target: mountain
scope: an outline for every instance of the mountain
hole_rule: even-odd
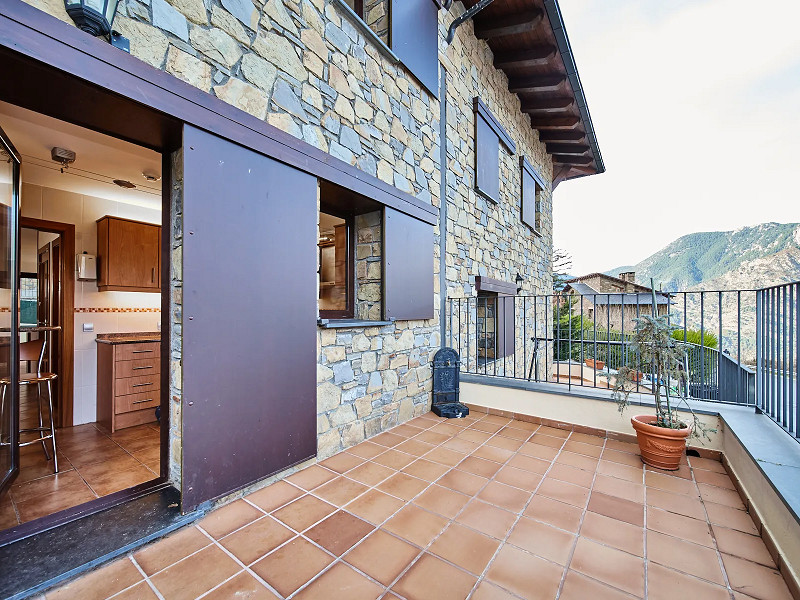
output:
[[[734,231],[693,233],[679,238],[638,264],[615,268],[606,273],[617,276],[620,272],[635,271],[637,282],[648,284],[652,276],[657,287],[662,286],[664,290],[677,291],[694,289],[741,289],[750,289],[800,279],[800,223],[764,223],[751,227],[744,227]],[[721,287],[708,287],[713,282]]]
[[[800,223],[766,223],[726,232],[706,232],[690,234],[679,238],[661,250],[637,264],[615,268],[606,273],[616,276],[621,272],[635,271],[637,283],[649,285],[651,276],[657,288],[675,292],[690,291],[751,290],[800,280]],[[752,364],[755,359],[755,292],[721,293],[722,307],[718,306],[720,294],[706,294],[701,304],[699,294],[686,294],[687,327],[699,330],[701,305],[703,312],[703,325],[706,330],[717,333],[719,329],[719,315],[722,315],[722,347],[735,358],[740,352],[742,361]],[[682,295],[677,295],[673,304],[674,324],[683,325],[684,299]]]

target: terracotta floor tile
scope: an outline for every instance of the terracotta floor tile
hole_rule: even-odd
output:
[[[640,597],[644,596],[644,563],[641,559],[616,549],[598,544],[580,536],[569,568],[626,592]]]
[[[559,451],[565,443],[565,439],[560,437],[554,437],[537,432],[529,440],[530,444],[545,446]]]
[[[495,480],[508,485],[531,492],[535,491],[539,485],[543,477],[539,474],[509,466],[504,466],[495,476]]]
[[[700,520],[705,520],[705,511],[703,507],[703,503],[699,500],[689,496],[670,493],[662,490],[648,488],[646,501],[648,505],[694,518]]]
[[[433,485],[414,500],[415,504],[428,510],[448,518],[454,518],[466,504],[470,501],[470,497],[447,488],[437,485]]]
[[[773,569],[777,568],[764,542],[761,537],[718,526],[713,526],[714,537],[720,552],[758,563]]]
[[[523,514],[526,516],[551,525],[564,530],[576,533],[579,529],[582,512],[580,508],[536,494],[533,497]]]
[[[404,505],[403,501],[383,493],[376,490],[371,490],[347,505],[346,510],[351,513],[376,525],[381,523],[397,511]]]
[[[113,595],[113,600],[158,600],[158,597],[147,582],[143,581],[114,596]],[[208,598],[211,596],[206,596],[203,598]]]
[[[405,423],[391,429],[389,432],[397,435],[401,435],[405,437],[410,438],[415,436],[424,431],[422,428],[412,425]]]
[[[247,524],[263,516],[264,513],[259,510],[245,501],[240,499],[218,509],[214,510],[198,522],[198,525],[215,538],[218,539]]]
[[[252,493],[247,496],[247,500],[256,505],[266,512],[270,512],[304,495],[304,491],[290,484],[283,481],[278,481]]]
[[[472,600],[517,600],[517,597],[512,595],[511,593],[495,585],[483,580],[478,586],[472,597]]]
[[[603,448],[601,445],[589,444],[570,438],[564,446],[564,451],[568,451],[574,453],[595,458],[599,458],[602,453]]]
[[[489,414],[482,418],[483,421],[488,422],[500,424],[504,426],[507,426],[515,423],[515,420],[505,416],[495,415]]]
[[[510,427],[526,431],[532,432],[538,430],[541,426],[541,424],[530,421],[521,420],[515,417],[508,425]]]
[[[568,465],[574,467],[593,473],[596,471],[599,463],[598,459],[591,457],[564,450],[555,458],[555,464],[560,465],[558,464]]]
[[[344,473],[357,466],[363,463],[364,459],[348,452],[340,452],[323,461],[320,462],[321,465],[329,469],[338,473]]]
[[[376,444],[388,447],[393,447],[405,441],[408,438],[389,432],[384,432],[370,438],[370,441]]]
[[[387,451],[371,460],[384,466],[397,470],[401,469],[408,465],[416,459],[416,457],[393,449]]]
[[[530,431],[521,430],[517,428],[505,427],[498,432],[498,436],[501,436],[506,439],[509,439],[521,442],[527,441],[531,435]]]
[[[100,461],[86,465],[80,468],[79,475],[91,485],[93,480],[98,480],[111,473],[118,471],[126,470],[142,466],[140,461],[129,454],[124,453],[105,461]],[[59,467],[63,470],[60,463]]]
[[[41,500],[44,496],[87,489],[85,484],[77,471],[72,470],[52,475],[31,481],[11,486],[10,495],[14,502],[18,504],[30,500]]]
[[[315,580],[310,585],[299,592],[294,598],[301,600],[329,600],[333,598],[341,598],[349,600],[376,600],[384,594],[384,588],[371,581],[344,563],[338,563]]]
[[[143,465],[137,463],[137,465],[123,470],[107,470],[98,476],[90,478],[85,478],[86,482],[98,496],[103,496],[135,486],[155,479],[155,474]]]
[[[558,438],[564,439],[568,438],[571,434],[571,429],[564,429],[550,426],[546,425],[543,425],[537,429],[536,434],[542,434]]]
[[[373,458],[381,454],[386,451],[386,447],[378,444],[375,444],[370,441],[366,441],[349,448],[348,448],[347,452],[368,460]]]
[[[447,524],[448,520],[438,515],[432,514],[412,504],[402,509],[382,527],[388,531],[423,548],[427,546],[444,528]]]
[[[337,477],[337,473],[316,465],[312,465],[286,478],[286,480],[299,487],[309,491]]]
[[[606,441],[605,447],[612,450],[634,454],[638,455],[640,451],[637,443],[617,441],[617,440],[610,439]]]
[[[693,469],[705,470],[723,474],[727,474],[726,470],[721,461],[698,457],[688,457],[688,461]]]
[[[21,523],[28,522],[98,498],[82,480],[79,484],[67,487],[57,492],[44,495],[40,497],[35,497],[23,502],[14,501]]]
[[[233,598],[251,600],[280,600],[277,596],[269,590],[251,574],[245,571],[243,571],[205,596],[203,596],[203,600],[229,600]]]
[[[688,542],[681,539],[650,530],[647,531],[647,551],[649,560],[723,586],[724,580],[720,567],[716,550]]]
[[[516,454],[506,465],[541,475],[545,474],[551,465],[550,461],[524,455],[520,454]]]
[[[486,478],[492,478],[501,467],[499,463],[471,456],[467,456],[456,468],[459,470]]]
[[[536,555],[562,565],[566,565],[576,538],[571,534],[523,516],[513,528],[507,542],[530,552]]]
[[[505,427],[503,424],[497,423],[489,422],[484,419],[473,424],[471,427],[476,430],[491,433],[495,433],[501,430]]]
[[[454,436],[460,433],[464,428],[463,426],[459,426],[452,423],[448,420],[444,420],[430,429],[437,433],[441,433],[450,436]]]
[[[434,542],[430,547],[429,552],[438,556],[477,575],[482,573],[500,545],[499,541],[456,523],[452,523]]]
[[[681,458],[682,462],[677,470],[664,470],[653,467],[649,465],[645,466],[646,470],[672,477],[675,477],[690,480],[692,479],[692,472],[686,461],[686,457],[685,455]]]
[[[376,530],[348,553],[343,558],[349,563],[379,581],[385,585],[390,585],[396,578],[418,555],[420,550],[406,542],[381,530]]]
[[[476,578],[461,570],[454,567],[431,555],[426,553],[406,572],[392,589],[408,600],[462,600],[467,597],[476,582]]]
[[[565,579],[564,585],[559,600],[631,600],[633,596],[589,578],[573,570],[569,570]]]
[[[498,539],[504,539],[516,519],[516,515],[498,508],[489,504],[476,500],[472,500],[455,520],[459,522]]]
[[[742,510],[745,508],[743,503],[737,491],[723,488],[702,483],[698,483],[698,487],[700,491],[701,498],[705,501],[721,504],[734,508]]]
[[[699,483],[707,484],[720,487],[731,490],[736,490],[730,477],[725,473],[721,474],[716,472],[700,470],[698,469],[695,473],[695,480]]]
[[[627,481],[623,479],[616,478],[598,474],[594,483],[593,490],[600,493],[621,498],[637,503],[644,504],[645,488],[642,484]]]
[[[490,481],[478,495],[478,498],[497,507],[513,512],[518,513],[522,511],[531,497],[531,493],[496,481]]]
[[[422,480],[402,472],[396,474],[377,486],[378,489],[386,493],[405,500],[410,500],[419,494],[423,490],[430,485],[430,482]]]
[[[644,532],[642,527],[592,512],[586,512],[580,531],[580,535],[637,556],[644,556],[643,546],[644,542]]]
[[[463,471],[454,469],[447,473],[437,481],[437,484],[471,496],[476,494],[488,481],[487,478],[476,475]]]
[[[494,436],[487,441],[486,445],[500,448],[514,452],[518,450],[522,446],[523,442],[522,440],[515,439],[502,436],[502,432],[501,430],[500,435]]]
[[[346,512],[338,511],[313,527],[306,532],[304,536],[318,544],[336,556],[340,556],[374,530],[374,526]]]
[[[93,571],[46,594],[46,599],[102,600],[127,588],[142,580],[141,574],[129,559],[125,558],[115,561],[99,569]]]
[[[707,522],[689,517],[648,506],[647,511],[647,527],[652,530],[677,537],[694,543],[713,548],[713,542]]]
[[[510,545],[506,544],[500,550],[497,556],[492,563],[486,576],[487,579],[527,600],[548,599],[555,598],[564,568]]]
[[[424,431],[418,435],[414,438],[420,441],[434,445],[438,445],[443,443],[450,439],[450,436],[444,434],[428,431]]]
[[[604,446],[605,444],[606,438],[599,435],[595,435],[587,433],[582,433],[575,430],[569,438],[572,441],[576,441],[589,444],[600,446]]]
[[[107,461],[114,458],[129,456],[126,452],[111,440],[107,440],[86,447],[80,446],[73,449],[62,448],[70,462],[75,468],[80,468],[94,463]]]
[[[369,461],[353,469],[347,473],[347,477],[369,486],[374,486],[391,476],[396,472],[394,469]]]
[[[368,487],[344,476],[340,476],[315,489],[313,493],[323,499],[330,503],[340,507],[346,504],[369,489]]]
[[[241,567],[218,547],[212,545],[154,575],[150,580],[166,600],[176,600],[193,599],[214,587],[239,571]]]
[[[574,467],[569,465],[555,462],[547,475],[561,481],[588,488],[592,487],[592,482],[595,476],[594,472]]]
[[[508,450],[494,446],[484,445],[477,449],[473,454],[475,457],[492,461],[499,463],[504,463],[515,454],[513,451]]]
[[[210,544],[210,539],[194,526],[189,526],[169,535],[163,539],[148,545],[137,551],[133,556],[146,575],[150,576]]]
[[[553,499],[568,503],[581,508],[585,507],[589,498],[589,489],[579,486],[563,482],[548,475],[537,490],[537,495],[543,495]]]
[[[664,567],[651,561],[648,565],[648,600],[673,600],[677,598],[711,600],[730,600],[728,589]]]
[[[735,590],[761,600],[791,600],[792,596],[783,578],[779,572],[759,564],[725,554],[721,554],[731,587]]]
[[[609,461],[599,461],[597,470],[598,474],[602,474],[607,476],[614,477],[637,483],[642,483],[644,470],[640,467],[633,467]]]
[[[547,461],[551,461],[555,459],[558,454],[559,450],[549,446],[528,442],[519,449],[519,454]]]
[[[603,494],[598,492],[592,492],[587,510],[593,512],[640,527],[644,526],[644,505],[620,498]]]
[[[403,469],[403,472],[426,481],[431,482],[436,480],[449,470],[446,466],[422,458],[413,462]]]
[[[693,481],[668,475],[650,470],[645,472],[645,484],[649,487],[655,488],[677,494],[681,494],[699,498],[699,491]]]
[[[220,544],[247,566],[270,552],[280,545],[292,538],[295,534],[276,520],[270,516],[266,516],[220,539]]]
[[[606,447],[601,456],[601,460],[606,460],[634,467],[641,467],[642,463],[639,454],[632,454],[611,449]]]
[[[394,449],[410,454],[417,457],[422,456],[435,448],[435,446],[415,439],[409,439],[397,445]]]
[[[256,574],[267,582],[283,596],[288,596],[308,581],[335,560],[329,555],[306,540],[298,537],[257,562],[251,568]]]
[[[459,433],[456,438],[465,440],[471,442],[475,444],[482,444],[492,436],[492,434],[472,429],[466,429]]]
[[[334,512],[336,508],[330,504],[312,496],[306,495],[277,510],[272,513],[273,516],[296,531],[302,531]]]
[[[443,447],[438,447],[426,455],[425,459],[450,467],[455,466],[467,456],[464,453],[456,452]]]
[[[758,535],[759,533],[750,515],[745,511],[736,509],[723,505],[710,502],[703,503],[708,513],[709,522],[754,535]]]

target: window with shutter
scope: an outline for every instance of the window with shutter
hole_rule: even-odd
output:
[[[500,178],[499,161],[500,143],[513,155],[516,151],[516,145],[488,108],[479,98],[475,97],[473,101],[475,118],[475,190],[493,203],[499,203]]]
[[[433,269],[434,259],[432,250],[434,246],[433,229],[431,225],[400,212],[386,207],[384,211],[383,243],[384,277],[384,315],[386,319],[397,320],[433,319],[434,311],[434,274]]]
[[[433,0],[391,0],[391,45],[391,49],[420,83],[434,96],[438,97],[439,62],[438,57],[438,3]]]
[[[516,284],[489,278],[476,276],[477,300],[478,337],[479,357],[486,361],[490,361],[515,354]]]
[[[521,174],[521,221],[532,229],[537,235],[541,235],[542,227],[541,195],[544,188],[544,182],[529,162],[523,157],[520,158]]]

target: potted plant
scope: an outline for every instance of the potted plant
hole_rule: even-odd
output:
[[[605,366],[605,362],[600,360],[590,359],[585,359],[585,364],[589,367],[594,368],[598,370],[603,370]]]
[[[655,414],[633,416],[631,422],[636,433],[643,463],[665,470],[677,470],[689,435],[708,438],[715,430],[708,428],[691,409],[683,392],[686,388],[687,372],[685,366],[687,361],[686,344],[671,337],[675,328],[669,323],[670,315],[657,316],[655,292],[653,290],[653,315],[643,315],[637,319],[630,348],[636,359],[633,365],[627,364],[620,368],[617,374],[612,394],[622,413],[628,406],[629,394],[637,389],[637,384],[641,379],[641,371],[650,371],[652,375],[652,390],[655,400]],[[681,416],[678,411],[679,405],[688,410],[688,424]]]

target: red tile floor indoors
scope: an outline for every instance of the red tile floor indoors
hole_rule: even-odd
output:
[[[428,413],[214,511],[196,523],[47,594],[45,598],[114,599],[347,599],[479,600],[525,598],[595,600],[635,598],[694,600],[791,599],[790,593],[720,461],[689,457],[679,471],[670,473],[642,467],[636,445],[481,413],[450,422]]]

